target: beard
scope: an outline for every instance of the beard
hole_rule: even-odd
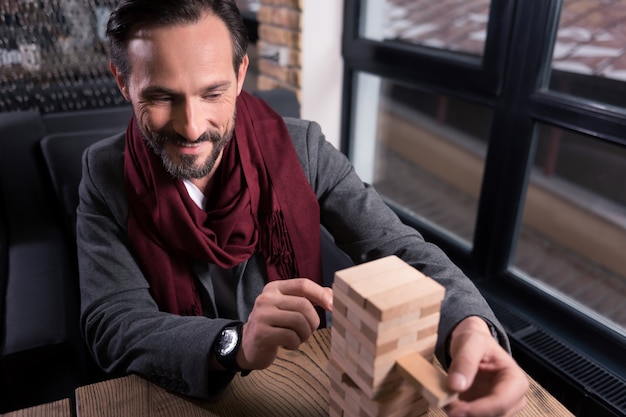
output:
[[[205,177],[212,172],[221,153],[232,137],[234,130],[234,116],[230,127],[224,134],[214,131],[206,131],[194,141],[190,141],[172,130],[168,129],[153,132],[149,136],[141,129],[143,138],[154,153],[161,158],[164,167],[167,172],[175,178],[180,179],[196,179]],[[211,142],[213,146],[211,153],[201,165],[197,163],[199,155],[177,155],[173,158],[166,150],[166,144],[169,143],[179,146],[193,146],[203,142]]]

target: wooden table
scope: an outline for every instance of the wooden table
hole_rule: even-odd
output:
[[[222,396],[214,401],[199,401],[166,391],[142,378],[134,375],[82,387],[76,390],[77,417],[198,417],[221,416],[251,416],[260,417],[297,416],[301,417],[328,416],[329,379],[326,368],[330,343],[330,330],[324,329],[315,333],[313,337],[297,351],[281,350],[274,364],[265,370],[253,372],[245,377],[237,376]],[[528,405],[517,417],[574,416],[530,377],[530,388],[527,396]],[[446,416],[442,410],[430,408],[428,416]]]
[[[0,417],[69,417],[73,416],[71,404],[69,399],[65,399],[53,402],[52,402],[11,412],[4,414],[0,414]]]

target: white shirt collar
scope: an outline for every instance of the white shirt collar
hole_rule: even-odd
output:
[[[183,182],[187,190],[189,195],[196,205],[203,210],[205,209],[206,199],[205,195],[201,191],[197,186],[187,179],[183,179]]]

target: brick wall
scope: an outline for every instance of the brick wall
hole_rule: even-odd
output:
[[[261,0],[261,5],[257,13],[259,38],[257,42],[258,64],[258,70],[257,89],[262,90],[283,87],[295,91],[300,98],[301,82],[301,63],[302,37],[301,28],[302,0]]]

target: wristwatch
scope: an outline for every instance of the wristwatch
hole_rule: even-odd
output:
[[[247,375],[250,371],[245,370],[239,367],[237,363],[237,354],[241,345],[243,323],[237,323],[239,324],[225,327],[216,340],[214,346],[214,351],[217,361],[227,370],[233,372],[242,372],[243,375]]]

